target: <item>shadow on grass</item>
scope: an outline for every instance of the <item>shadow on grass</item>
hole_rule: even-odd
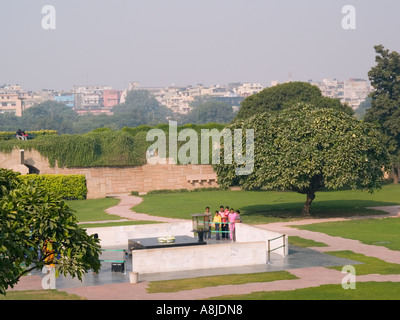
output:
[[[319,218],[348,217],[368,215],[381,215],[388,214],[385,212],[366,208],[368,207],[397,206],[400,203],[366,200],[328,200],[326,201],[314,201],[311,208],[311,218]],[[277,202],[273,204],[247,206],[240,208],[243,219],[250,223],[257,223],[261,219],[276,218],[270,221],[275,221],[291,219],[296,219],[305,218],[301,214],[301,210],[305,202],[283,203]]]

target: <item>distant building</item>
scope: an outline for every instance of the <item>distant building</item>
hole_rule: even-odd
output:
[[[354,78],[344,81],[333,80],[329,79],[323,79],[322,82],[314,82],[310,81],[310,83],[317,86],[321,91],[323,96],[340,99],[342,103],[346,103],[354,109],[357,109],[360,105],[368,96],[372,91],[372,89],[368,81],[363,79],[352,79]]]
[[[74,108],[74,94],[72,93],[57,93],[54,97],[54,101],[61,103],[63,103],[67,106],[73,108]]]
[[[22,116],[22,101],[19,97],[17,93],[0,93],[0,113],[10,113],[20,117]]]
[[[103,93],[103,105],[105,109],[110,109],[110,110],[115,106],[119,104],[121,99],[122,93],[121,91],[115,90],[104,90]]]
[[[103,92],[106,90],[112,90],[112,88],[108,86],[92,85],[88,86],[74,86],[73,93],[74,91],[74,110],[79,114],[85,114],[89,113],[94,114],[112,114],[111,110],[104,108],[104,100]]]
[[[243,97],[248,97],[254,94],[258,93],[264,89],[264,87],[260,84],[249,83],[245,83],[243,84],[237,88],[236,92],[238,96]]]

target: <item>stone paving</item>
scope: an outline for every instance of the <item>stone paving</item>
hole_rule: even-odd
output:
[[[270,291],[291,290],[318,286],[328,284],[341,284],[344,275],[339,271],[329,269],[322,267],[307,267],[287,270],[299,278],[294,280],[283,280],[261,283],[250,283],[239,285],[228,285],[184,291],[173,293],[147,293],[148,282],[143,281],[136,284],[124,283],[119,283],[96,286],[70,288],[61,290],[84,297],[90,300],[191,300],[235,294],[247,294],[259,291]],[[285,233],[289,236],[296,236],[324,243],[329,247],[321,247],[309,248],[321,252],[343,250],[348,250],[381,259],[388,262],[400,264],[400,251],[390,250],[382,246],[368,245],[363,244],[359,241],[330,236],[322,233],[296,229],[289,226],[293,225],[308,224],[330,221],[348,220],[349,219],[308,219],[300,221],[272,223],[258,226],[271,230]],[[132,201],[136,202],[141,198],[121,195],[121,202],[117,213],[131,219],[140,219],[149,220],[153,219],[157,221],[167,222],[171,219],[161,219],[141,214],[131,213]],[[400,282],[400,275],[382,275],[372,274],[368,275],[357,276],[357,282],[365,282],[369,281],[384,282],[388,281],[395,282]],[[37,275],[23,278],[14,290],[40,290],[40,276]],[[400,218],[400,206],[374,208],[387,212],[387,215],[376,216],[380,218],[387,217]],[[109,208],[109,213],[116,214],[117,208]],[[373,217],[359,217],[356,219],[372,218]],[[130,212],[120,209],[128,208]]]

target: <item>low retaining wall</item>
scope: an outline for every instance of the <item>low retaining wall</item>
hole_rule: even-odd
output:
[[[280,237],[278,240],[271,242],[271,251],[283,245],[283,241],[285,241],[286,246],[273,251],[283,256],[287,255],[288,251],[287,241],[287,237],[281,238],[283,234],[248,225],[242,223],[236,225],[236,242],[228,242],[224,243],[222,239],[220,244],[212,244],[196,246],[139,250],[132,250],[132,271],[146,274],[153,273],[205,269],[211,268],[230,267],[265,264],[267,259],[268,240]],[[193,236],[192,229],[192,221],[187,222],[154,224],[146,225],[113,227],[101,228],[89,228],[87,232],[90,234],[98,234],[102,247],[119,247],[122,249],[128,248],[128,239],[141,238],[147,238],[160,237],[172,235],[176,236],[181,235]]]
[[[212,165],[202,165],[148,164],[137,167],[105,167],[83,168],[61,168],[57,167],[51,168],[47,159],[35,150],[23,150],[15,149],[10,153],[0,152],[0,168],[10,169],[25,174],[29,173],[29,168],[40,174],[56,174],[73,175],[80,174],[85,175],[87,181],[88,193],[88,199],[94,199],[103,198],[108,195],[136,191],[144,193],[154,190],[167,189],[188,189],[218,187],[217,176],[214,171]]]
[[[239,243],[236,242],[210,245],[205,245],[185,247],[169,248],[142,250],[132,250],[132,271],[142,273],[155,273],[205,269],[227,267],[233,267],[264,264],[266,263],[266,245],[264,240],[259,242]]]

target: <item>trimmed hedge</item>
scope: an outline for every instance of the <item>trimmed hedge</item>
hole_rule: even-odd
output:
[[[22,181],[32,181],[47,191],[52,192],[60,196],[66,200],[81,200],[86,199],[87,194],[86,177],[83,175],[53,175],[48,174],[44,175],[22,175],[18,177]]]

